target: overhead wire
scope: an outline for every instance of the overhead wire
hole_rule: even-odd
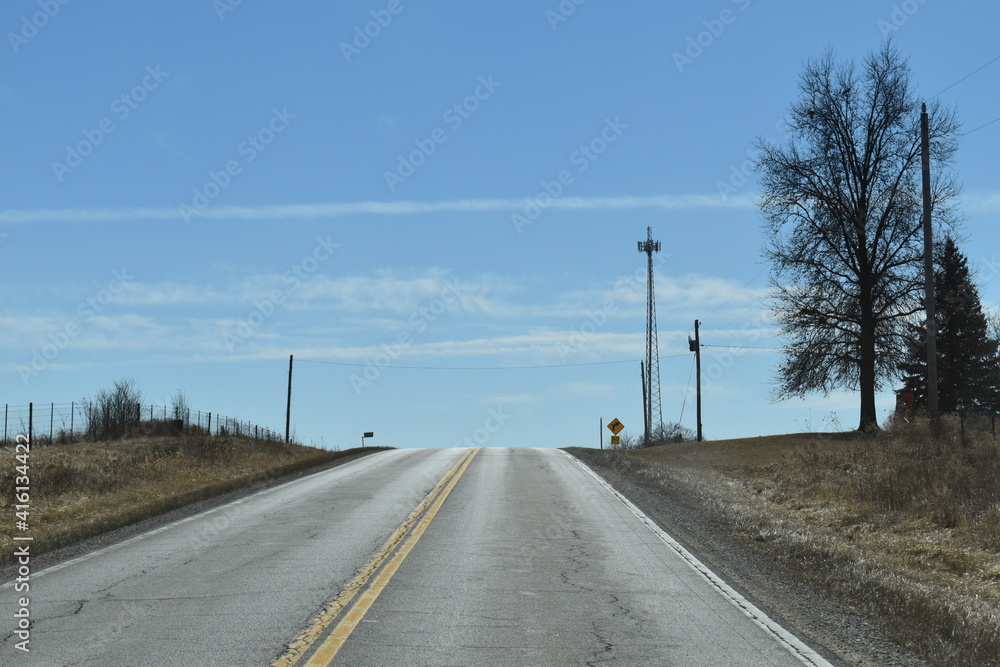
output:
[[[691,386],[691,380],[693,375],[695,364],[695,357],[692,357],[692,362],[687,385],[686,389],[684,393],[684,399],[683,399],[679,418],[678,419],[678,426],[682,423],[684,411],[686,406],[686,401],[690,392]]]
[[[414,370],[515,370],[572,367],[635,363],[636,359],[626,360],[595,362],[570,363],[560,364],[507,366],[418,366],[391,364],[386,365],[385,368],[390,368]],[[298,359],[302,362],[364,368],[373,364],[367,363],[338,362],[307,359]]]
[[[768,269],[764,267],[755,275],[745,283],[743,285],[740,289],[731,294],[728,298],[707,314],[709,317],[727,304],[734,298],[740,294],[763,273]],[[756,301],[754,306],[756,308]],[[758,297],[758,303],[760,300]]]
[[[995,62],[1000,61],[1000,54],[987,62],[940,91],[929,99],[934,99],[963,82]],[[1000,122],[1000,116],[973,129],[958,135],[960,137],[967,136],[997,122]]]
[[[616,417],[620,413],[624,406],[628,404],[631,399],[636,387],[641,379],[640,370],[637,368],[634,375],[627,392],[622,400],[620,400],[613,413]]]
[[[973,129],[967,132],[961,134],[958,136],[962,137],[966,136],[995,123],[1000,121],[1000,117],[998,117]]]
[[[931,97],[931,99],[938,97],[945,92],[958,85],[988,66],[997,61],[1000,60],[1000,54],[970,73],[948,86]]]
[[[731,349],[751,349],[774,350],[781,350],[786,348],[779,346],[750,346],[728,345],[701,344],[701,347],[726,348]]]

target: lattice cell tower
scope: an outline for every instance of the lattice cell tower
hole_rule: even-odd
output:
[[[662,423],[656,315],[655,307],[654,286],[653,253],[661,250],[660,242],[652,240],[651,227],[647,227],[647,240],[638,242],[638,250],[647,254],[648,261],[647,276],[647,310],[645,375],[643,379],[646,390],[646,402],[644,406],[644,442],[649,444],[655,431]]]

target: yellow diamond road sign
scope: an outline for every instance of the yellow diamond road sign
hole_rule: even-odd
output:
[[[607,427],[614,435],[618,435],[624,428],[624,425],[616,418],[610,422]]]

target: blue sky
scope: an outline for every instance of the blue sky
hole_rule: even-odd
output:
[[[963,185],[963,249],[978,270],[985,305],[1000,303],[996,254],[1000,192],[995,161],[1000,122],[977,129],[1000,116],[1000,60],[964,78],[995,58],[1000,8],[979,2],[730,0],[693,3],[512,0],[501,2],[440,1],[111,3],[15,0],[0,9],[0,103],[3,107],[0,224],[0,372],[3,403],[76,401],[123,377],[135,377],[147,402],[164,403],[181,388],[195,407],[283,429],[288,355],[295,354],[292,427],[300,441],[329,447],[358,445],[362,431],[375,431],[374,444],[421,447],[462,444],[559,446],[597,444],[599,421],[618,417],[632,434],[642,431],[638,364],[644,353],[645,258],[635,247],[650,225],[662,246],[656,270],[663,416],[694,426],[692,358],[685,341],[698,317],[705,345],[780,346],[766,308],[767,285],[755,180],[745,165],[756,137],[782,141],[781,121],[795,98],[802,62],[832,47],[840,58],[860,58],[890,36],[910,61],[919,94],[955,106],[966,130],[953,167]],[[855,426],[858,400],[851,392],[775,403],[770,395],[778,355],[773,350],[705,348],[705,435],[720,438]],[[890,394],[879,396],[880,417],[893,406]]]

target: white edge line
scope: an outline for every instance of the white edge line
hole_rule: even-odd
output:
[[[341,471],[345,468],[370,458],[369,455],[340,465],[334,468],[320,471],[264,489],[244,497],[178,520],[127,539],[31,573],[31,580],[73,565],[83,562],[161,533],[186,523],[235,506],[294,484],[305,482],[313,476],[337,470]],[[12,588],[16,582],[12,581],[0,585],[0,590]],[[407,450],[397,449],[389,452],[403,452]]]
[[[602,477],[581,461],[567,452],[562,451],[585,471],[591,475],[645,524],[673,551],[724,597],[739,609],[757,625],[774,638],[790,652],[805,664],[817,667],[834,667],[831,663],[767,615],[734,589],[659,526],[646,514]]]

